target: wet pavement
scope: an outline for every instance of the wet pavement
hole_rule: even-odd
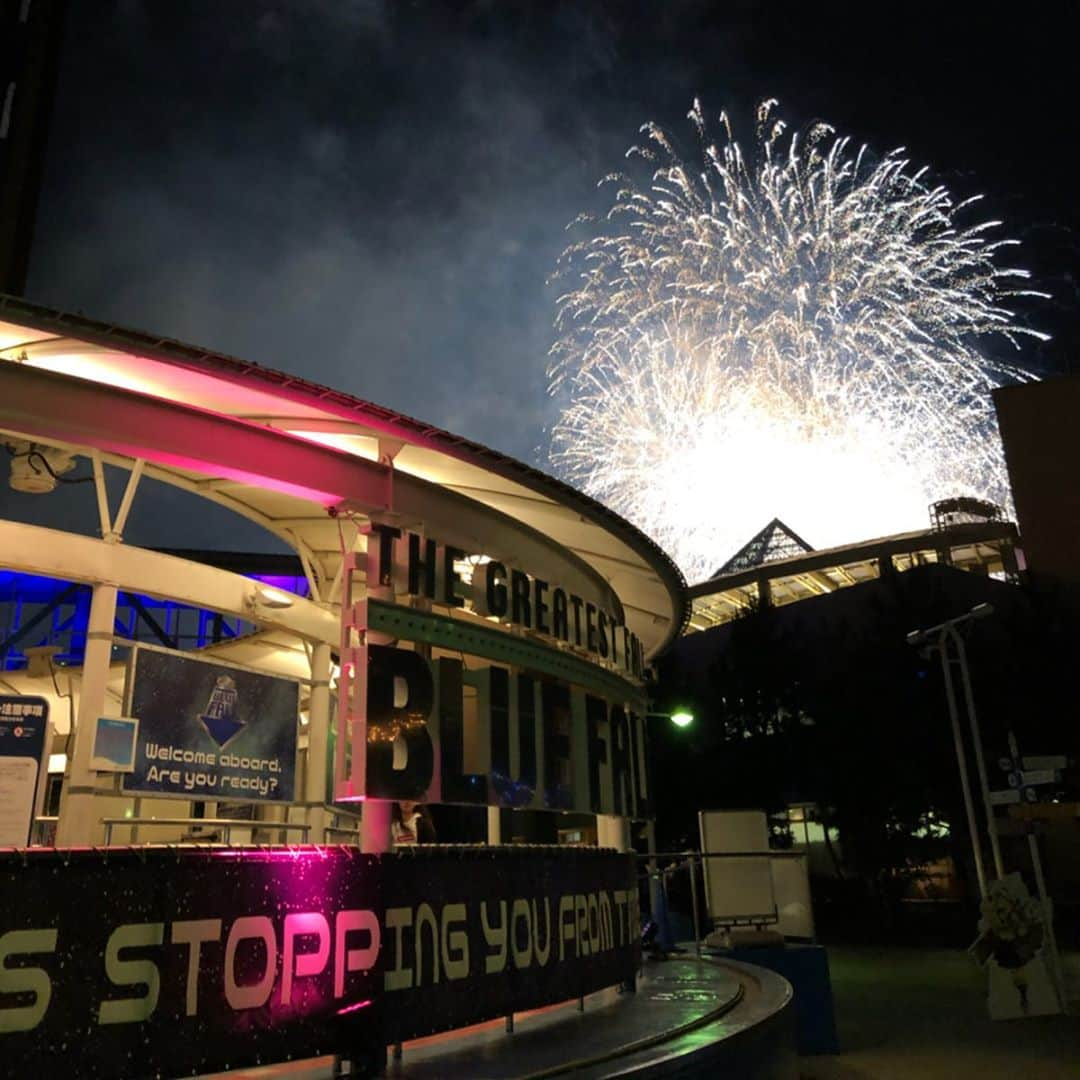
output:
[[[573,1001],[515,1016],[513,1033],[507,1032],[504,1018],[459,1031],[405,1043],[399,1060],[388,1056],[386,1076],[403,1080],[531,1080],[569,1074],[589,1080],[632,1074],[637,1078],[671,1075],[713,1075],[722,1043],[738,1044],[740,1059],[755,1054],[755,1040],[744,1037],[791,1013],[789,985],[771,974],[728,962],[682,958],[647,963],[635,993],[607,990]],[[235,1080],[326,1080],[334,1075],[334,1059],[324,1058],[261,1068],[240,1069],[223,1075]],[[766,1054],[783,1061],[757,1074],[763,1077],[796,1077],[793,1035],[786,1019],[778,1040],[774,1030]],[[744,1077],[755,1075],[746,1061],[728,1075]]]

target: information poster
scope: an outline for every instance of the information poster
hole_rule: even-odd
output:
[[[96,722],[94,741],[91,759],[91,767],[98,772],[126,772],[132,770],[137,742],[138,721],[130,718],[99,717]]]
[[[42,762],[45,751],[48,714],[48,703],[40,697],[14,696],[0,696],[0,847],[24,847],[29,845],[42,771]]]
[[[206,800],[288,802],[294,798],[299,691],[297,682],[169,652],[140,648],[135,653],[128,713],[139,722],[133,770],[124,776],[124,791]]]

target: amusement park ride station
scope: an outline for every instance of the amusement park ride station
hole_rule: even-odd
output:
[[[256,365],[0,296],[0,429],[14,490],[55,502],[92,489],[96,520],[82,531],[0,520],[4,624],[0,628],[0,846],[0,1005],[0,1072],[11,1076],[71,1069],[84,1076],[188,1075],[312,1058],[312,1076],[336,1070],[422,1076],[619,1075],[648,1063],[649,1075],[737,1060],[739,1076],[790,1076],[794,1067],[790,987],[772,973],[709,960],[642,977],[638,861],[632,840],[652,818],[645,669],[686,627],[691,604],[679,569],[644,534],[582,494],[508,457],[370,403]],[[230,556],[144,549],[124,541],[129,518],[155,484],[186,492],[185,515],[210,502],[260,526],[294,553],[230,565]],[[401,844],[399,828],[414,804],[462,807],[486,843]],[[593,847],[513,842],[594,837]]]
[[[480,444],[301,377],[24,300],[67,3],[0,0],[0,484],[9,485],[0,519],[0,1077],[397,1077],[428,1080],[725,1076],[742,1080],[797,1080],[800,1054],[838,1051],[827,960],[816,940],[809,884],[811,802],[787,807],[807,838],[803,850],[773,850],[764,811],[700,811],[700,853],[657,851],[653,725],[692,718],[653,712],[648,680],[658,661],[718,655],[742,612],[776,607],[778,621],[897,582],[896,573],[935,563],[1007,589],[1030,569],[1077,585],[1079,378],[1004,388],[994,393],[1021,531],[977,499],[936,503],[931,529],[816,551],[776,519],[708,580],[689,588],[675,562],[642,531],[574,488]],[[680,874],[694,918],[676,946],[666,883]],[[1061,755],[1028,765],[1012,745],[1006,765],[1034,796],[1034,771],[1059,775]],[[1064,979],[1045,972],[1046,1012],[1067,1011]],[[1027,1015],[1038,989],[998,968]],[[152,517],[169,548],[138,546],[139,523]],[[946,634],[970,613],[932,628],[948,685]],[[660,774],[688,791],[679,750],[679,765]],[[988,835],[1000,860],[987,792]],[[231,550],[199,550],[209,535]]]

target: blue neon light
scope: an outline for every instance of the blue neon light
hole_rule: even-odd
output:
[[[53,659],[55,666],[82,665],[85,650],[91,588],[60,579],[0,569],[0,671],[24,670],[29,662],[24,649],[45,645],[60,649]],[[153,644],[164,644],[162,637],[179,649],[201,649],[225,639],[243,636],[256,630],[254,623],[202,609],[141,594],[119,592],[115,630],[117,636]],[[308,583],[304,576],[251,574],[245,576],[302,597],[308,596]]]

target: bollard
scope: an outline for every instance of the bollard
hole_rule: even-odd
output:
[[[695,944],[695,951],[697,959],[701,959],[701,939],[697,885],[697,867],[695,855],[690,854],[689,859],[690,886],[691,890],[693,924]]]

